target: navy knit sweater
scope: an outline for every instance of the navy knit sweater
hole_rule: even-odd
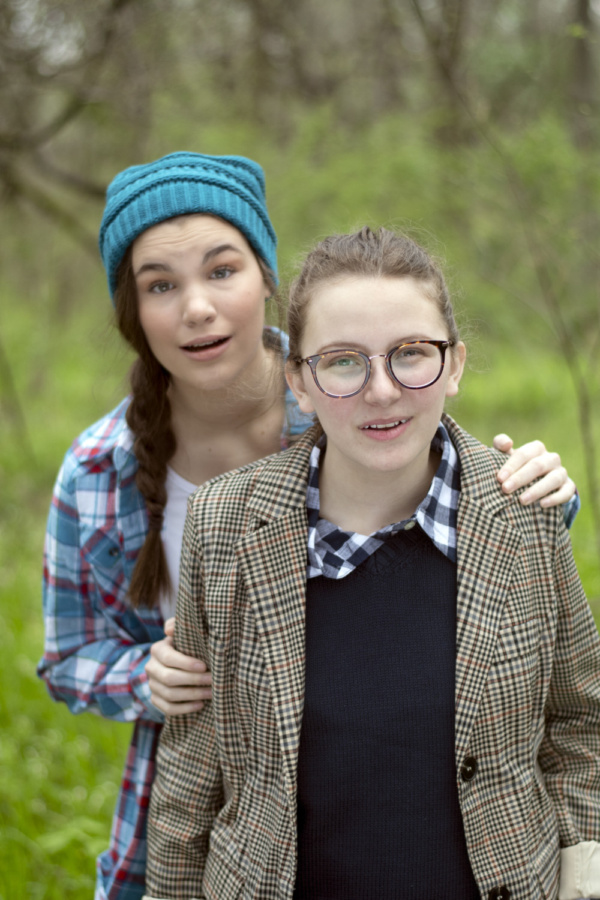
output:
[[[308,580],[306,623],[306,687],[298,770],[298,866],[295,900],[475,900],[480,896],[470,868],[458,800],[454,744],[454,698],[456,595],[456,568],[417,526],[393,537],[352,573],[341,581],[320,577]]]

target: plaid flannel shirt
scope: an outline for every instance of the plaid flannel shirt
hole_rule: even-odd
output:
[[[98,857],[95,900],[137,900],[143,895],[146,854],[146,818],[156,750],[163,714],[152,705],[145,669],[151,644],[165,637],[160,609],[131,608],[127,599],[128,585],[148,528],[145,503],[134,482],[138,464],[133,453],[133,437],[124,419],[130,399],[124,399],[119,406],[80,435],[69,450],[56,480],[45,540],[43,597],[45,624],[45,648],[38,670],[54,700],[65,702],[73,713],[89,711],[113,720],[135,723],[115,811],[109,849]],[[302,433],[313,421],[301,413],[289,388],[286,392],[286,426],[280,440],[284,450],[290,437]],[[275,329],[280,336],[284,353],[288,352],[287,336]]]

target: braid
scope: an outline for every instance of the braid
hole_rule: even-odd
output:
[[[165,485],[168,461],[175,451],[175,439],[171,426],[171,411],[167,391],[170,377],[152,356],[152,361],[139,359],[134,363],[131,374],[132,399],[126,415],[128,425],[135,436],[134,452],[138,462],[136,485],[145,499],[149,526],[145,541],[140,551],[132,577],[129,590],[130,600],[134,607],[156,605],[160,592],[170,590],[170,581],[161,536],[164,508],[168,497]]]
[[[126,414],[127,423],[135,437],[133,450],[138,462],[136,484],[145,500],[148,516],[148,530],[145,541],[139,553],[129,588],[129,598],[133,607],[152,607],[158,604],[160,592],[169,590],[171,586],[161,535],[163,515],[168,495],[165,486],[168,462],[175,452],[176,443],[171,424],[171,410],[168,392],[170,377],[151,352],[140,324],[137,309],[137,296],[131,261],[131,253],[127,252],[120,267],[115,298],[118,329],[137,352],[139,357],[133,364],[130,375],[132,398]]]

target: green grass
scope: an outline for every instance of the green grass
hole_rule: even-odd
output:
[[[3,339],[27,421],[28,436],[26,441],[9,409],[0,437],[0,472],[2,488],[0,511],[0,726],[3,736],[0,745],[0,900],[72,900],[93,895],[95,857],[107,844],[110,822],[131,727],[103,721],[89,714],[76,717],[50,700],[34,672],[43,642],[40,601],[41,555],[46,514],[54,478],[64,452],[75,435],[117,402],[123,394],[128,359],[108,330],[103,284],[89,286],[92,301],[85,310],[77,308],[57,323],[46,312],[40,336],[35,308],[15,305],[1,323]],[[497,431],[508,431],[518,443],[537,437],[559,452],[582,490],[584,508],[573,530],[573,546],[584,583],[600,622],[600,577],[590,514],[585,502],[585,488],[572,394],[559,359],[539,350],[535,356],[522,359],[486,339],[486,362],[464,376],[461,398],[449,410],[472,433],[489,444]]]

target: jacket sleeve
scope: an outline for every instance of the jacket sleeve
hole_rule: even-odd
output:
[[[538,759],[543,772],[548,792],[556,808],[561,845],[561,875],[559,900],[572,900],[576,898],[600,898],[600,751],[600,639],[575,566],[568,536],[563,528],[559,528],[554,563],[555,587],[559,602],[552,674],[546,708],[546,728]]]
[[[166,719],[161,735],[157,757],[156,773],[151,796],[148,824],[148,853],[146,875],[146,897],[176,900],[204,897],[202,883],[208,853],[209,837],[216,816],[224,803],[223,782],[218,755],[213,703],[209,701],[200,712]],[[188,512],[183,539],[176,621],[175,645],[184,653],[211,661],[207,629],[202,619],[202,552],[194,531],[192,514]]]
[[[128,615],[133,628],[135,615],[132,610],[119,619],[110,613],[110,607],[117,602],[118,578],[113,585],[101,584],[92,560],[84,552],[84,540],[72,452],[65,460],[56,482],[49,515],[44,550],[43,600],[45,628],[44,654],[38,666],[38,674],[43,678],[53,699],[65,702],[73,714],[88,710],[107,718],[131,722],[139,717],[162,722],[163,714],[152,705],[145,670],[151,642],[137,642],[125,623]],[[87,492],[87,503],[107,502],[106,493]],[[116,545],[106,552],[119,554]]]

